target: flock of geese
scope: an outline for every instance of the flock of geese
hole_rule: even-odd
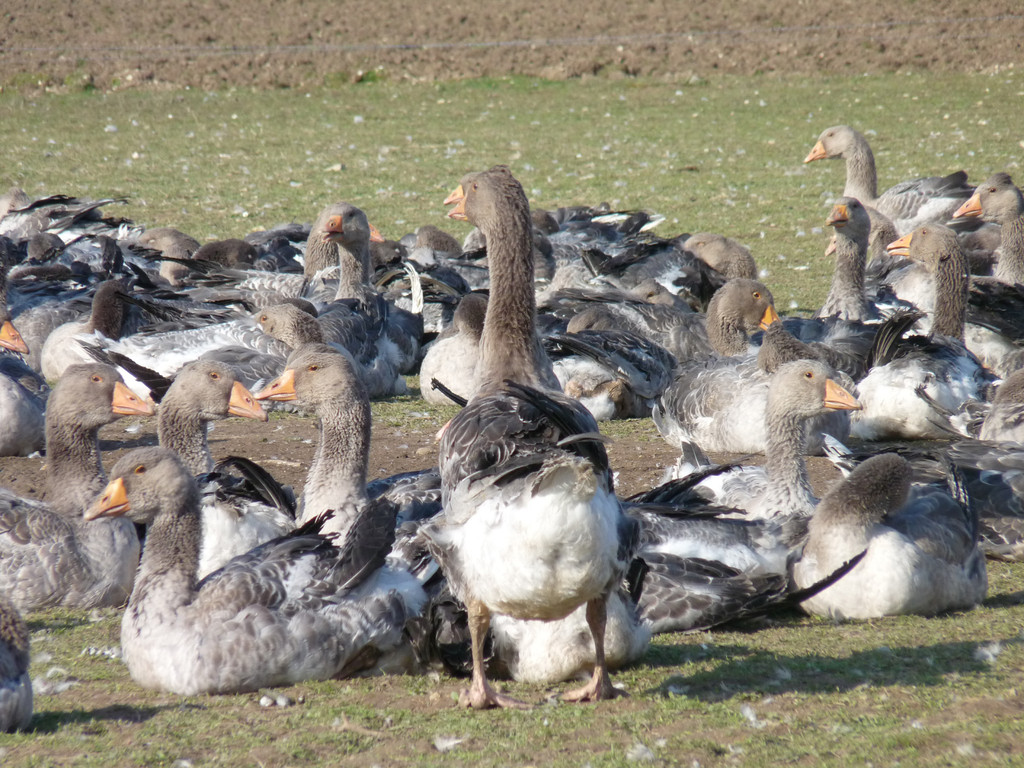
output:
[[[0,729],[26,727],[32,714],[28,634],[19,613],[49,607],[124,606],[120,648],[132,678],[141,686],[183,694],[242,692],[305,680],[439,667],[471,678],[459,701],[474,708],[527,706],[490,685],[495,675],[536,682],[582,679],[564,700],[591,701],[616,697],[609,670],[643,657],[653,633],[704,629],[787,606],[838,619],[970,609],[987,595],[986,557],[1024,559],[1024,380],[1018,343],[1024,336],[1024,199],[1005,172],[971,188],[964,173],[905,182],[878,195],[872,150],[860,132],[841,125],[824,131],[804,162],[843,157],[848,181],[827,218],[836,268],[828,297],[814,318],[781,318],[747,248],[711,232],[665,239],[650,233],[658,217],[588,208],[533,209],[507,166],[468,174],[446,200],[450,217],[476,226],[463,245],[434,225],[387,242],[354,204],[330,204],[309,228],[294,225],[205,245],[172,228],[140,230],[100,213],[113,200],[29,199],[16,188],[0,199],[0,454],[46,453],[44,499],[27,499],[0,488]],[[406,376],[417,372],[424,399],[464,406],[440,431],[437,466],[367,483],[371,400],[406,392]],[[206,439],[210,422],[231,416],[266,421],[269,407],[316,417],[320,436],[303,488],[294,493],[244,456],[215,461]],[[627,499],[618,497],[599,420],[648,416],[681,456],[661,485]],[[105,472],[97,432],[124,415],[157,417],[159,445],[131,450]],[[846,475],[819,500],[809,482],[805,454],[825,452]],[[946,441],[857,453],[842,443],[940,438]],[[765,453],[764,465],[713,464],[706,452]]]

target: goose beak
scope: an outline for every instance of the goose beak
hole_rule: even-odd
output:
[[[954,213],[952,218],[978,218],[982,216],[982,210],[979,193],[975,192],[972,196],[959,207]]]
[[[887,252],[895,256],[900,256],[909,258],[910,245],[913,237],[913,232],[908,234],[888,244],[886,248]]]
[[[344,234],[343,225],[343,221],[341,216],[332,216],[327,221],[322,238],[324,242],[333,242],[342,239]]]
[[[765,310],[759,324],[760,330],[766,330],[775,323],[780,322],[780,318],[773,305],[769,305]]]
[[[25,354],[29,354],[29,348],[11,321],[7,320],[0,325],[0,347],[4,348],[16,353]]]
[[[229,414],[245,418],[253,418],[264,422],[268,420],[267,414],[256,400],[252,393],[237,380],[232,387],[228,408]]]
[[[835,410],[861,410],[862,406],[848,391],[831,379],[827,379],[825,385],[825,396],[823,402],[824,407]]]
[[[448,205],[455,204],[455,208],[449,211],[447,215],[450,218],[463,221],[468,220],[465,210],[465,203],[466,197],[461,183],[455,190],[448,195],[444,201],[444,205]]]
[[[837,242],[836,237],[834,234],[830,239],[827,246],[825,250],[825,255],[826,257],[834,255],[837,249]]]
[[[279,376],[258,393],[254,395],[256,400],[286,401],[295,400],[297,396],[294,384],[294,379],[295,373],[294,369],[288,368]]]
[[[805,164],[813,161],[825,159],[828,157],[827,153],[822,142],[818,140],[812,149],[808,154],[803,161]]]
[[[849,220],[849,213],[846,204],[836,204],[824,223],[829,226],[833,226],[838,228],[846,225]]]
[[[118,477],[107,485],[99,499],[84,511],[84,520],[89,521],[102,517],[115,517],[124,515],[130,508],[126,490],[123,479]]]
[[[112,400],[112,412],[119,415],[137,415],[150,416],[154,414],[154,409],[152,403],[138,396],[121,382],[115,382]]]
[[[374,225],[370,224],[369,226],[370,230],[370,241],[375,242],[382,243],[387,241],[380,232]]]

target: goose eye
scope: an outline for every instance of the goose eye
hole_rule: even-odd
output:
[[[136,474],[140,475],[145,473],[146,469],[145,465],[140,464],[135,467],[134,472]]]
[[[478,184],[479,183],[475,182],[472,184],[472,188],[473,190],[477,190],[478,188]]]
[[[263,323],[267,321],[267,314],[266,316],[265,314],[260,317],[260,322]]]
[[[990,187],[988,191],[991,193],[995,193],[996,192],[996,188],[994,187]]]
[[[804,377],[808,379],[813,379],[814,375],[812,371],[805,371],[804,373]]]
[[[753,298],[755,299],[759,299],[762,297],[761,296],[760,292],[756,291],[754,292],[753,293]]]
[[[308,365],[308,370],[312,372],[319,370],[320,366],[317,364],[313,364],[309,366]]]
[[[103,381],[102,376],[98,375],[93,375],[91,378],[92,382],[99,383]]]
[[[219,373],[215,372],[211,372],[210,374],[210,378],[214,380],[218,380],[221,378],[220,377]]]

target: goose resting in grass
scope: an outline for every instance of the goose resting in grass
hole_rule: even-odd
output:
[[[24,499],[0,488],[0,590],[21,610],[32,610],[50,606],[85,608],[122,605],[130,592],[139,554],[139,542],[134,528],[127,520],[107,521],[98,526],[85,526],[81,515],[103,484],[98,435],[99,428],[123,415],[151,415],[153,409],[125,387],[112,367],[98,364],[70,365],[50,397],[46,415],[46,503]]]
[[[529,207],[523,189],[506,166],[497,166],[487,171],[467,175],[446,202],[456,204],[449,217],[469,220],[486,235],[491,276],[491,294],[481,340],[480,388],[477,394],[443,430],[439,457],[444,511],[424,527],[432,553],[437,558],[456,596],[466,604],[472,641],[473,672],[470,688],[461,695],[460,704],[476,708],[525,706],[491,688],[484,669],[483,645],[492,612],[518,619],[560,620],[582,606],[593,643],[593,674],[585,687],[563,695],[566,700],[586,702],[615,696],[605,659],[606,602],[626,570],[637,535],[637,524],[625,516],[614,493],[607,454],[592,416],[578,403],[553,390],[543,391],[545,355],[534,330],[533,253]]]
[[[406,587],[419,588],[412,576],[381,567],[394,539],[394,518],[364,515],[345,540],[303,530],[272,540],[231,561],[199,582],[196,577],[200,544],[199,490],[183,462],[168,449],[141,448],[124,455],[111,470],[111,481],[85,515],[90,520],[123,516],[148,526],[145,549],[128,606],[122,619],[121,648],[132,679],[144,687],[186,695],[205,693],[233,693],[313,679],[339,678],[359,671],[402,642],[402,628],[422,606],[405,602]]]
[[[29,637],[28,628],[16,609],[4,595],[0,592],[0,732],[10,732],[28,727],[32,716],[33,706],[32,686],[29,671]]]
[[[978,544],[978,518],[962,488],[956,498],[943,491],[923,490],[907,498],[911,490],[909,463],[895,454],[887,453],[871,457],[829,491],[814,512],[801,559],[794,566],[793,577],[798,587],[810,585],[865,549],[867,554],[855,568],[833,585],[801,604],[808,613],[837,619],[868,618],[900,614],[930,614],[973,607],[984,599],[987,589],[985,558]]]

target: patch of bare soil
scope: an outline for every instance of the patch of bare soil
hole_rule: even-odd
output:
[[[398,0],[222,0],[216,4],[192,0],[125,4],[102,0],[49,3],[8,0],[0,13],[0,85],[19,87],[126,87],[156,85],[219,88],[230,86],[295,87],[374,77],[428,80],[519,74],[560,79],[596,75],[703,77],[718,71],[739,74],[836,72],[863,73],[908,69],[950,71],[981,70],[1023,61],[1024,17],[1019,0],[992,0],[984,4],[949,3],[942,0],[752,0],[702,4],[660,0],[576,2],[572,0],[484,0],[470,4],[426,0],[412,4]]]

